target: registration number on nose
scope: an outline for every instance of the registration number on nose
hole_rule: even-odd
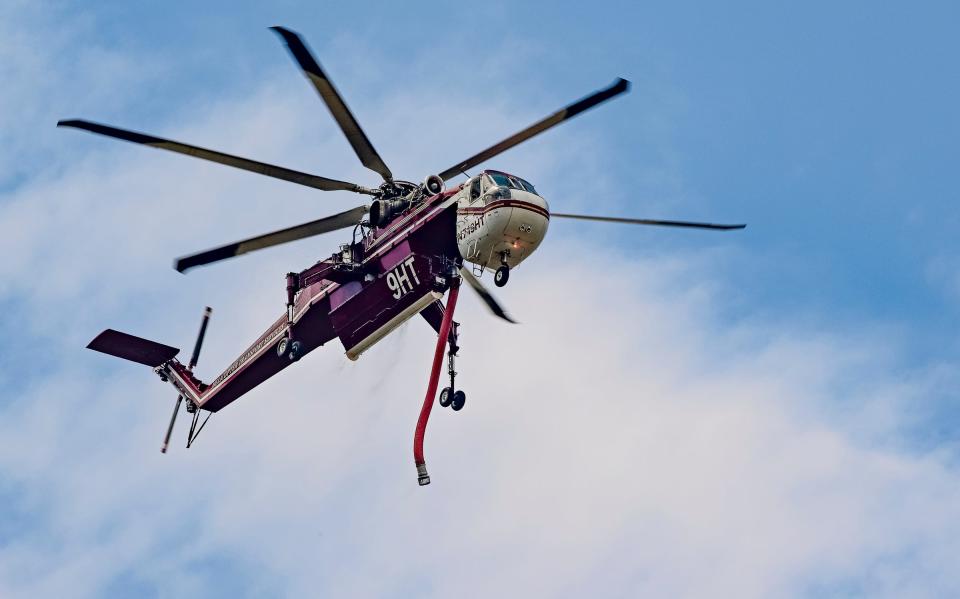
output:
[[[414,266],[415,256],[410,256],[386,273],[386,279],[387,285],[392,292],[395,299],[399,299],[414,289],[414,285],[420,285]]]

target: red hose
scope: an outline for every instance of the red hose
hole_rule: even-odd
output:
[[[414,457],[418,472],[418,483],[422,486],[430,483],[430,479],[425,466],[425,460],[423,454],[423,442],[427,424],[432,408],[437,390],[438,382],[446,344],[448,340],[459,289],[460,278],[454,278],[451,282],[451,286],[440,329],[428,387],[423,405],[421,409],[415,432],[414,443]]]

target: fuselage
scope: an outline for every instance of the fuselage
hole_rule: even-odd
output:
[[[547,231],[549,216],[547,204],[527,181],[496,171],[484,171],[458,187],[423,199],[382,227],[375,227],[362,240],[342,246],[341,251],[299,273],[288,274],[289,314],[278,319],[257,341],[209,385],[202,384],[181,364],[173,359],[157,371],[197,406],[215,412],[291,363],[291,359],[275,348],[285,339],[298,339],[303,355],[337,337],[352,360],[415,315],[432,308],[435,312],[447,284],[450,268],[466,260],[481,268],[515,267],[538,247]]]

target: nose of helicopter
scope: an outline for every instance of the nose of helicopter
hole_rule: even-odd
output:
[[[505,202],[510,213],[502,232],[503,238],[502,245],[503,249],[509,251],[505,261],[511,267],[515,266],[531,254],[539,246],[546,234],[549,222],[549,207],[545,199],[540,196],[530,192],[519,190],[511,190],[511,198]]]
[[[511,198],[522,207],[532,210],[544,211],[548,211],[548,204],[544,198],[534,193],[528,191],[522,190],[511,189]]]

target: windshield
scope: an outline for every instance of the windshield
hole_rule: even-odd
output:
[[[524,190],[535,194],[537,193],[533,185],[521,178],[497,172],[488,172],[488,176],[498,185],[520,190]]]

